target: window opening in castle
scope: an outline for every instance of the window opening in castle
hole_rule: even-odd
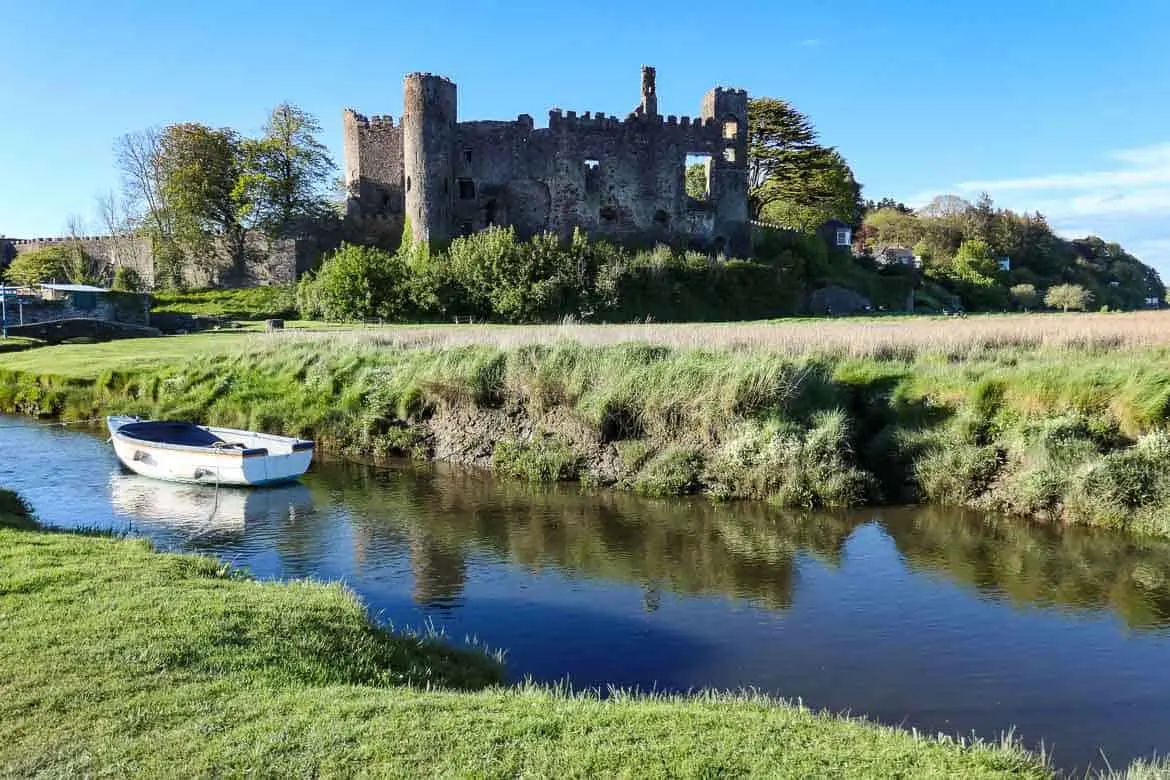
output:
[[[463,154],[464,162],[469,165],[472,163],[472,151],[469,149],[464,149]]]
[[[475,200],[476,194],[474,180],[464,178],[459,180],[459,198],[462,200]]]
[[[409,192],[411,191],[411,177],[408,176],[406,179],[406,191]]]
[[[734,163],[736,160],[736,152],[734,148],[729,147],[724,150],[723,155],[724,159],[728,162]]]
[[[496,224],[496,210],[497,206],[495,200],[491,200],[485,205],[484,214],[484,221],[486,226],[491,226]]]
[[[584,159],[585,185],[586,193],[597,193],[600,189],[600,161],[596,159]]]
[[[710,200],[710,179],[711,155],[690,154],[686,156],[684,166],[684,182],[686,195],[692,200],[705,202]]]
[[[466,237],[471,235],[474,231],[474,227],[472,222],[467,221],[462,223],[461,228],[461,232],[462,236]]]
[[[725,120],[723,127],[723,135],[724,139],[734,139],[738,136],[739,128],[739,124],[737,120]]]

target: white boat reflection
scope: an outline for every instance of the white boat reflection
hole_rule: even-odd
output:
[[[231,488],[166,482],[124,472],[112,474],[109,485],[112,504],[117,511],[125,516],[134,529],[172,533],[189,540],[236,539],[242,537],[248,525],[279,521],[312,512],[312,499],[309,491],[301,482],[266,488]]]

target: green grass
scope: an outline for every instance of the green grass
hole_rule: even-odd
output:
[[[152,311],[156,313],[184,314],[217,317],[232,320],[260,320],[272,318],[296,317],[294,288],[290,286],[271,286],[234,289],[215,289],[188,291],[160,291],[153,294]]]
[[[313,437],[326,448],[358,455],[423,450],[429,424],[447,408],[526,419],[537,439],[506,431],[486,443],[499,472],[540,481],[575,478],[624,486],[652,495],[699,492],[723,499],[758,499],[793,507],[826,508],[918,501],[962,505],[1059,522],[1100,525],[1170,536],[1170,442],[1162,432],[1170,423],[1170,347],[1133,345],[1121,351],[1090,340],[1077,347],[984,342],[853,356],[832,350],[794,355],[763,347],[671,347],[637,343],[590,345],[565,340],[539,345],[507,342],[520,329],[481,329],[450,327],[277,334],[225,333],[43,348],[0,357],[0,411],[83,420],[115,411],[190,419]],[[619,465],[616,475],[593,466],[607,459]]]
[[[608,700],[527,686],[500,687],[498,662],[480,651],[455,649],[433,638],[391,634],[372,626],[360,604],[343,587],[308,582],[258,583],[211,559],[155,553],[143,542],[38,530],[11,494],[0,491],[0,710],[5,733],[0,743],[0,776],[301,776],[305,775],[543,777],[754,775],[804,777],[815,775],[884,776],[1047,777],[1043,762],[1011,745],[966,745],[823,715],[760,697],[719,695],[677,698],[618,695]]]

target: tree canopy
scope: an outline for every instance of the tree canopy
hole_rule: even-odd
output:
[[[752,217],[806,232],[833,217],[856,226],[862,218],[861,187],[844,157],[835,149],[821,145],[811,120],[786,101],[762,96],[749,101],[749,143],[748,158],[749,180],[749,209]]]
[[[100,205],[108,228],[113,235],[137,232],[150,236],[160,268],[158,275],[163,284],[177,284],[194,269],[213,279],[223,272],[237,271],[246,254],[245,231],[255,228],[274,238],[292,231],[301,231],[328,213],[328,193],[335,166],[318,137],[321,128],[315,117],[296,106],[284,102],[272,110],[260,138],[248,138],[231,128],[214,128],[198,123],[179,123],[124,135],[114,144],[122,182],[122,203],[106,198]]]
[[[888,246],[905,246],[924,259],[924,280],[961,299],[966,307],[974,309],[1003,309],[1011,303],[1022,309],[1032,308],[1040,298],[1055,308],[1083,309],[1091,301],[1120,310],[1145,307],[1147,298],[1163,298],[1165,288],[1157,272],[1116,245],[1093,236],[1069,241],[1057,236],[1040,213],[1018,213],[997,207],[985,193],[972,202],[954,195],[941,195],[913,212],[886,201],[877,202],[866,214],[860,234],[865,249],[876,257]],[[1058,292],[1059,305],[1048,301],[1047,292],[1070,284],[1086,291],[1090,299],[1081,302]],[[1007,258],[1007,270],[999,268],[1000,258]]]

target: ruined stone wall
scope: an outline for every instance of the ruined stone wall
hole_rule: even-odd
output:
[[[410,74],[404,80],[404,113],[399,137],[373,135],[371,122],[348,110],[345,117],[347,180],[351,182],[350,222],[369,219],[373,213],[390,220],[403,210],[416,240],[439,241],[494,225],[512,225],[523,238],[547,229],[566,237],[578,226],[592,235],[627,242],[682,242],[745,257],[750,251],[747,197],[747,94],[742,90],[713,89],[703,99],[700,118],[658,115],[654,69],[643,67],[641,102],[624,120],[602,114],[550,111],[548,128],[537,129],[528,114],[511,121],[456,122],[457,94],[454,83],[432,74]],[[710,156],[708,197],[700,202],[687,197],[685,186],[686,157],[693,154]],[[401,209],[365,183],[380,184],[397,149],[401,149],[405,208]]]
[[[285,239],[271,240],[259,233],[249,233],[245,239],[245,255],[238,267],[233,267],[223,246],[216,247],[212,257],[184,268],[183,283],[192,288],[258,286],[290,284],[311,267],[318,253],[315,241],[304,239]],[[43,248],[68,246],[75,241],[80,243],[84,252],[101,263],[111,278],[119,267],[133,268],[148,289],[153,289],[157,281],[154,255],[150,239],[134,236],[88,236],[79,238],[67,237],[24,239],[11,239],[11,245],[17,255]]]
[[[367,216],[402,212],[404,208],[404,187],[402,129],[394,124],[393,117],[379,115],[368,117],[348,109],[343,113],[343,140],[347,194],[347,211],[354,216]]]
[[[86,236],[84,237],[62,237],[23,239],[12,239],[12,245],[16,255],[46,248],[68,246],[75,242],[80,243],[84,252],[106,267],[111,275],[119,267],[133,268],[145,285],[153,285],[155,278],[153,252],[149,239],[136,236]]]

